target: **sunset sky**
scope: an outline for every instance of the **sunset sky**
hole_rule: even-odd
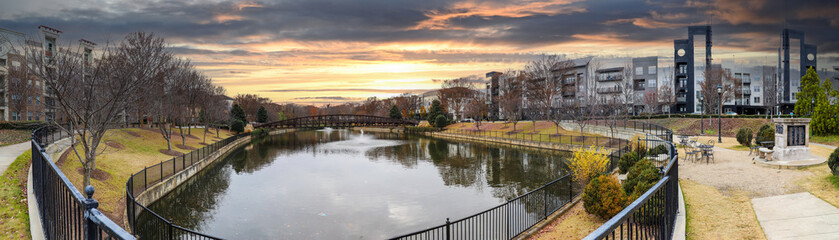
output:
[[[165,37],[178,55],[189,58],[218,84],[226,87],[230,96],[242,93],[254,93],[269,97],[274,101],[319,104],[362,100],[370,96],[386,97],[405,92],[417,93],[439,87],[440,83],[433,79],[449,79],[520,67],[528,60],[540,54],[562,54],[572,58],[586,56],[642,57],[654,55],[672,59],[673,40],[687,38],[687,25],[712,24],[715,59],[737,58],[739,62],[776,64],[779,34],[784,25],[806,32],[806,42],[819,46],[819,68],[839,65],[839,2],[834,0],[798,1],[757,0],[753,1],[588,1],[566,0],[493,1],[387,0],[330,1],[314,0],[270,1],[82,0],[0,0],[0,27],[30,33],[40,24],[63,30],[60,41],[71,42],[84,38],[100,43],[117,41],[129,31],[151,31]]]

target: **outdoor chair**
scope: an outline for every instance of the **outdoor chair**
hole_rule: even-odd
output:
[[[694,162],[698,160],[699,158],[700,151],[696,148],[690,145],[686,145],[685,154],[686,152],[686,160],[691,160],[689,161]]]
[[[756,138],[755,141],[753,145],[750,148],[749,157],[753,153],[758,156],[759,150],[761,147],[756,141]]]

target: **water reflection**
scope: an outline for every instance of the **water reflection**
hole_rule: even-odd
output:
[[[473,214],[537,188],[563,174],[563,160],[567,155],[480,144],[458,142],[414,136],[374,133],[359,134],[344,130],[299,132],[262,139],[239,149],[150,206],[151,209],[179,225],[221,237],[237,239],[263,239],[294,238],[335,239],[384,238],[440,224],[448,217],[455,219]],[[150,231],[137,231],[146,238],[155,239]],[[138,228],[147,216],[142,216]]]

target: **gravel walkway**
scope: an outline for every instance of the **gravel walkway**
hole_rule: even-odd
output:
[[[809,171],[794,170],[774,169],[758,166],[752,163],[753,156],[749,156],[748,151],[736,151],[718,147],[714,147],[716,161],[706,164],[704,160],[700,163],[687,161],[680,157],[679,174],[681,178],[693,180],[699,183],[715,187],[726,195],[733,190],[742,190],[748,192],[750,198],[771,196],[802,192],[806,191],[794,183],[799,179],[812,175]],[[678,150],[683,154],[683,148]]]

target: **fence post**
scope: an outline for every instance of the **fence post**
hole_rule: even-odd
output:
[[[548,218],[548,193],[547,188],[543,188],[544,204],[544,216],[543,220]]]
[[[84,217],[83,225],[84,233],[84,239],[91,240],[98,240],[99,238],[97,228],[95,227],[96,225],[91,218],[92,218],[92,214],[91,210],[98,207],[98,202],[91,197],[95,191],[94,187],[90,185],[87,185],[84,190],[87,197],[84,201],[84,208],[85,210],[83,215]]]
[[[144,167],[144,192],[147,188],[147,177],[148,167],[146,167],[148,166]]]
[[[450,238],[450,223],[451,225],[449,218],[446,218],[446,239],[449,240]]]

